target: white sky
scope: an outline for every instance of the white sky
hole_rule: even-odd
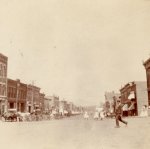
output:
[[[35,85],[39,86],[46,95],[50,95],[54,94],[80,105],[92,105],[104,100],[104,91],[119,91],[120,87],[131,81],[139,81],[146,80],[146,75],[145,70],[142,64],[142,60],[146,60],[150,55],[150,0],[0,0],[0,52],[8,56],[8,77],[14,79],[20,78],[22,82],[28,83],[28,84],[35,80]]]

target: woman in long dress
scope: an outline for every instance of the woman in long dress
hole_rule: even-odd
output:
[[[103,120],[105,116],[104,110],[103,109],[100,113],[100,119]]]
[[[95,111],[94,118],[96,120],[100,119],[99,118],[99,112],[97,111]]]
[[[147,117],[148,115],[148,110],[146,105],[145,104],[142,108],[140,115],[142,117]]]
[[[84,114],[84,119],[88,120],[89,118],[89,114],[88,116],[87,110]]]

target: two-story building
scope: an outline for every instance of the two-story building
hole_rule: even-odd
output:
[[[20,112],[26,112],[26,107],[27,91],[27,84],[25,84],[21,82],[20,81],[19,79],[15,80],[9,79],[7,81],[8,90],[7,94],[8,98],[8,109],[15,109]]]
[[[34,112],[35,110],[40,109],[40,102],[41,104],[40,97],[40,88],[36,86],[30,84],[28,85],[27,86],[27,111],[30,113]]]
[[[121,102],[129,102],[129,105],[131,101],[134,101],[135,103],[135,115],[140,115],[142,109],[144,105],[148,106],[148,100],[147,89],[147,85],[145,81],[135,81],[128,83],[123,87],[120,89],[121,97]]]

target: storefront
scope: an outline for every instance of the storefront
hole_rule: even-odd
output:
[[[131,116],[135,116],[140,115],[142,109],[144,105],[147,105],[148,107],[148,99],[147,90],[147,86],[145,81],[135,81],[133,82],[127,83],[125,86],[120,89],[121,97],[121,99],[122,103],[127,102],[128,108],[128,115]]]

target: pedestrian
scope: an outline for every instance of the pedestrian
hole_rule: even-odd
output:
[[[104,110],[101,110],[100,113],[100,120],[102,120],[106,117],[105,116]]]
[[[147,105],[143,105],[142,109],[141,110],[140,116],[143,117],[148,117],[148,110]]]
[[[88,120],[89,118],[88,112],[86,110],[84,114],[84,119]]]
[[[119,121],[123,123],[127,126],[128,122],[124,121],[122,118],[122,107],[125,105],[120,103],[122,102],[119,100],[117,100],[115,111],[116,127],[117,128],[119,128],[120,127],[119,122]],[[116,98],[116,97],[115,96],[115,98]]]
[[[98,120],[99,118],[99,112],[97,111],[95,111],[94,116],[94,120]]]

